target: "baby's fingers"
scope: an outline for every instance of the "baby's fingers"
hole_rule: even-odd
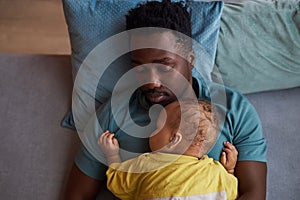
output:
[[[115,147],[119,148],[119,144],[116,138],[114,138],[113,137],[112,142],[115,146]]]
[[[227,163],[227,160],[226,153],[224,152],[221,153],[220,161],[223,166]]]
[[[237,153],[237,151],[234,145],[229,142],[224,142],[225,149],[226,148],[227,148],[231,150],[232,151]]]
[[[107,138],[108,138],[110,133],[109,132],[108,130],[104,132],[99,136],[98,141],[98,143],[99,145],[104,144],[107,142]]]
[[[236,147],[229,142],[224,142],[224,146],[230,149],[234,150],[235,148]]]
[[[223,151],[227,153],[225,154],[233,154],[233,150],[232,150],[228,148],[223,148]]]
[[[112,133],[108,135],[107,138],[109,141],[113,140],[113,138],[115,134]]]
[[[104,133],[102,133],[98,138],[98,143],[99,145],[103,144]]]

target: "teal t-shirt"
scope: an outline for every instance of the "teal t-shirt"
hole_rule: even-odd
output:
[[[210,82],[206,82],[198,76],[193,78],[193,88],[198,98],[205,99],[212,102],[218,107],[223,118],[220,123],[219,136],[215,144],[207,155],[215,160],[219,160],[222,150],[224,141],[228,141],[235,145],[239,153],[238,158],[239,161],[245,160],[254,161],[266,162],[266,142],[263,136],[262,131],[261,123],[257,113],[249,101],[242,95],[237,92],[218,84]],[[91,121],[91,126],[90,134],[94,134],[95,141],[103,130],[108,130],[114,133],[120,145],[120,155],[122,160],[126,160],[134,157],[142,153],[149,152],[148,136],[156,129],[156,123],[150,123],[149,112],[149,105],[140,91],[136,91],[132,96],[130,101],[123,100],[123,104],[119,104],[113,113],[117,113],[117,117],[112,115],[111,100],[101,106],[97,111],[97,118]],[[99,161],[82,145],[75,158],[75,163],[80,170],[87,175],[95,179],[102,180],[106,179],[106,174],[107,166]],[[144,127],[143,132],[130,128],[134,126],[133,122]],[[122,130],[127,129],[126,133]],[[98,127],[101,126],[102,130]]]

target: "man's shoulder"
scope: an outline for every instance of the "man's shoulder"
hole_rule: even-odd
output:
[[[248,104],[250,103],[246,97],[244,95],[237,91],[222,84],[221,84],[207,80],[199,76],[194,76],[195,80],[197,80],[199,93],[198,98],[203,98],[208,100],[218,105],[222,105],[228,108],[234,107],[238,105],[242,102],[246,103],[244,104]]]
[[[217,107],[220,114],[225,117],[228,122],[243,122],[248,121],[248,123],[258,124],[260,120],[254,107],[251,103],[247,98],[247,97],[235,90],[220,84],[209,81],[205,81],[202,79],[198,78],[200,90],[199,98],[203,98],[210,101]],[[250,122],[248,120],[251,118]]]

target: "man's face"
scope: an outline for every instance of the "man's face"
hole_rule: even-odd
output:
[[[139,83],[147,83],[142,86],[141,89],[148,101],[152,104],[160,104],[165,106],[176,100],[176,94],[184,95],[184,93],[189,85],[186,84],[191,84],[192,76],[191,74],[193,58],[194,58],[192,53],[185,53],[185,58],[170,52],[175,52],[182,55],[183,46],[178,44],[176,36],[170,32],[163,32],[161,33],[156,33],[148,35],[136,35],[131,37],[131,46],[140,45],[149,42],[154,42],[158,45],[160,49],[156,49],[152,48],[135,50],[131,54],[132,65],[136,70],[136,76]],[[187,81],[180,81],[180,75],[184,77]],[[172,91],[166,86],[170,86],[177,89]]]

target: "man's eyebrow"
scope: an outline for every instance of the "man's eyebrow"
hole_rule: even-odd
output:
[[[165,63],[171,60],[171,58],[169,57],[163,57],[165,58],[153,60],[151,63]],[[142,65],[143,63],[137,60],[131,60],[131,64],[132,63],[139,65]]]
[[[153,60],[153,63],[163,63],[167,62],[171,60],[171,58],[167,57],[164,58],[156,60]]]
[[[165,63],[171,61],[169,60],[173,60],[171,58],[167,57],[164,58],[155,60],[153,60],[150,62],[148,63]],[[146,63],[143,63],[137,60],[131,60],[131,63],[138,65],[141,65]]]

